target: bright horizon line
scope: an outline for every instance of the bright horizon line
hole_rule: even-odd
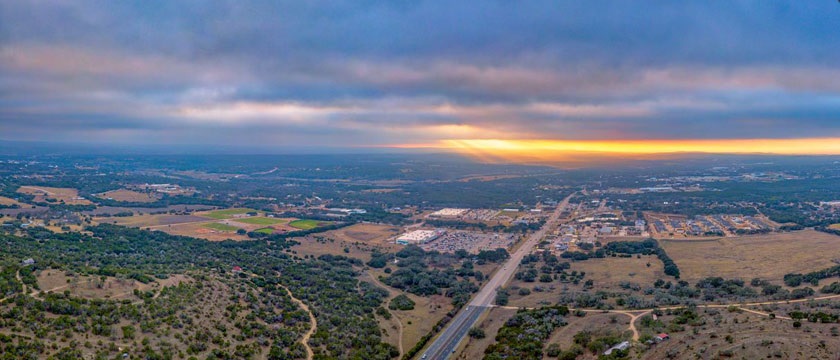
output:
[[[584,153],[608,156],[637,155],[661,155],[687,153],[712,154],[755,154],[778,155],[840,155],[840,138],[792,138],[790,139],[666,139],[646,140],[634,139],[612,140],[565,140],[543,139],[455,139],[441,140],[435,143],[415,144],[396,144],[388,147],[407,149],[437,149],[465,154],[489,161],[494,160],[512,161],[523,160],[534,161],[569,160],[568,155]]]

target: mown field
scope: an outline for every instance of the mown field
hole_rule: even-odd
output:
[[[308,230],[313,229],[317,227],[322,226],[330,223],[326,222],[323,222],[315,220],[309,220],[304,219],[300,220],[296,220],[289,223],[290,226],[303,230]]]
[[[204,227],[216,230],[223,231],[235,231],[239,229],[237,227],[221,223],[206,223],[208,224],[203,224]]]
[[[226,209],[211,211],[203,213],[197,214],[198,215],[215,219],[228,219],[233,217],[237,215],[245,214],[251,212],[257,212],[257,210],[246,208],[232,208],[230,209]]]
[[[261,217],[249,217],[245,218],[234,219],[235,221],[249,224],[258,225],[273,225],[287,222],[288,220],[279,219],[275,218]]]

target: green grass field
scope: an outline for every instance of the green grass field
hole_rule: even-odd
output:
[[[269,235],[273,233],[274,231],[274,229],[270,228],[262,228],[254,231],[255,232]]]
[[[238,214],[244,214],[250,212],[256,212],[258,211],[253,209],[247,208],[232,208],[230,209],[218,210],[207,213],[202,215],[203,216],[215,219],[227,219],[232,217]]]
[[[249,217],[245,218],[235,219],[235,221],[249,224],[260,225],[272,225],[286,222],[285,220],[273,218],[259,217]]]
[[[235,231],[239,229],[237,227],[225,224],[219,223],[207,223],[209,224],[204,224],[203,227],[209,228],[221,231]]]
[[[296,220],[289,223],[290,226],[303,230],[308,230],[313,229],[319,226],[322,222],[321,222],[314,220]]]

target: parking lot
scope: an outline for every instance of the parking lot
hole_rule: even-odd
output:
[[[447,233],[428,243],[420,245],[426,251],[435,250],[441,252],[454,252],[460,249],[464,249],[470,253],[475,254],[482,250],[493,250],[499,248],[508,248],[514,244],[517,235],[500,233],[486,233],[470,231],[448,231]]]

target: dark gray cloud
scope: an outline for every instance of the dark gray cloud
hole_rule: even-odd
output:
[[[840,46],[840,3],[827,0],[802,1],[762,0],[676,2],[672,1],[588,1],[469,2],[463,1],[322,2],[162,1],[1,2],[0,16],[0,138],[22,140],[76,140],[107,142],[215,144],[257,141],[287,146],[306,145],[354,146],[426,142],[458,137],[587,139],[628,138],[728,138],[840,136]]]

